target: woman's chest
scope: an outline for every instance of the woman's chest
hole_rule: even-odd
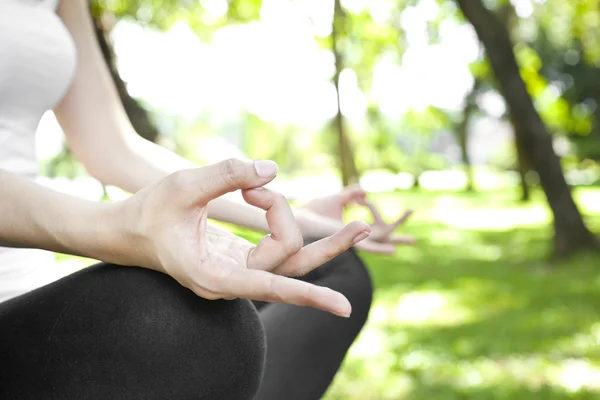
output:
[[[61,21],[48,4],[33,0],[2,0],[0,4],[0,116],[9,113],[42,113],[55,106],[65,93],[74,74],[76,61],[75,46],[69,33]]]

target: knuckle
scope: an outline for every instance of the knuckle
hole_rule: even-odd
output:
[[[269,195],[266,200],[267,206],[270,207],[277,206],[278,208],[289,207],[289,204],[286,197],[282,194],[278,192],[270,190],[268,191]]]
[[[297,291],[294,296],[294,300],[295,304],[302,306],[311,305],[313,302],[313,295],[312,297],[313,291],[312,293],[313,286],[311,283],[309,286]]]
[[[268,300],[271,302],[282,303],[283,299],[279,292],[278,285],[278,279],[277,275],[273,274],[270,277],[268,288]]]
[[[283,239],[282,242],[283,247],[286,254],[291,255],[298,253],[302,249],[303,245],[303,239],[300,233],[297,231],[292,235],[288,236]]]
[[[287,199],[286,196],[279,192],[272,192],[274,196],[274,202],[284,204],[289,204]]]
[[[189,171],[183,170],[172,173],[168,179],[174,190],[182,190],[186,189],[189,185],[191,181]]]
[[[344,248],[335,240],[331,237],[328,237],[325,242],[324,251],[323,250],[324,256],[328,259],[329,259],[333,258],[342,252],[343,252]]]
[[[238,159],[231,158],[226,160],[221,163],[220,173],[220,177],[229,187],[234,188],[238,188],[244,183],[245,169],[246,166],[244,162]]]

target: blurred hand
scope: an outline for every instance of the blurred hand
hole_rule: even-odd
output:
[[[394,234],[394,231],[400,226],[406,222],[412,213],[411,210],[404,212],[402,216],[389,224],[385,221],[376,205],[367,199],[367,193],[357,185],[343,189],[340,193],[319,198],[313,200],[303,207],[314,213],[335,220],[339,222],[343,222],[343,214],[346,207],[352,204],[357,204],[368,208],[373,218],[373,222],[371,226],[371,233],[368,239],[356,244],[356,247],[365,251],[377,253],[395,253],[395,245],[406,244],[415,244],[414,238]]]
[[[340,293],[288,277],[306,274],[369,235],[371,229],[366,223],[357,221],[346,226],[331,236],[303,247],[303,240],[293,214],[285,198],[279,194],[262,187],[276,176],[277,166],[273,161],[255,161],[228,160],[208,167],[180,171],[142,190],[123,202],[125,213],[135,226],[134,233],[136,260],[128,260],[128,264],[140,264],[168,274],[203,298],[212,299],[231,299],[239,297],[254,300],[285,303],[322,309],[340,316],[350,316],[351,307],[347,299]],[[265,210],[271,234],[264,237],[255,245],[222,229],[207,224],[207,205],[210,200],[241,188],[242,194],[247,203]]]

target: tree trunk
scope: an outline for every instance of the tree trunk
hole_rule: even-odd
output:
[[[470,158],[468,151],[468,123],[469,117],[465,115],[459,126],[458,131],[458,136],[461,153],[461,157],[467,181],[466,183],[465,190],[468,192],[474,192],[475,190],[474,178]]]
[[[125,110],[134,128],[139,135],[152,142],[156,142],[159,137],[159,132],[150,119],[146,110],[134,99],[129,95],[126,85],[121,78],[116,67],[115,56],[106,30],[102,21],[102,13],[93,9],[92,13],[96,36],[98,40],[102,53],[107,64]]]
[[[421,179],[422,172],[418,172],[414,174],[414,179],[412,187],[413,190],[418,190],[422,188]]]
[[[520,73],[513,50],[513,46],[506,28],[495,15],[486,8],[480,0],[456,0],[464,15],[471,23],[484,46],[491,65],[511,114],[519,127],[524,151],[540,178],[540,182],[546,196],[554,217],[554,247],[555,255],[566,255],[580,249],[599,249],[599,243],[597,239],[586,227],[565,180],[559,160],[553,149],[551,137],[535,108]]]
[[[480,86],[481,82],[476,80],[472,89],[466,98],[461,120],[456,129],[458,142],[460,147],[462,163],[466,173],[467,183],[465,189],[466,191],[471,192],[475,191],[475,186],[471,162],[468,150],[468,126],[472,115],[477,108],[476,99],[478,90]]]
[[[339,42],[339,34],[344,32],[345,14],[342,8],[339,0],[335,0],[334,19],[332,33],[332,49],[335,59],[335,64],[336,72],[334,78],[333,77],[337,95],[337,111],[334,122],[334,128],[337,134],[338,144],[338,161],[342,176],[343,185],[346,186],[359,182],[359,174],[355,162],[353,149],[349,138],[347,134],[345,119],[341,111],[341,102],[339,86],[340,86],[340,75],[343,69],[343,57]]]
[[[519,174],[521,193],[521,202],[528,202],[530,199],[530,187],[527,180],[527,175],[530,171],[532,167],[524,150],[524,146],[522,142],[522,129],[518,126],[518,122],[511,116],[510,121],[513,128],[515,139],[514,143],[517,156],[517,170]],[[496,13],[497,16],[503,25],[509,30],[509,34],[515,30],[519,20],[515,8],[511,2],[507,1],[506,3],[500,6]]]
[[[531,198],[529,185],[527,181],[527,175],[531,168],[530,163],[528,160],[522,141],[523,134],[519,130],[517,126],[513,122],[513,126],[515,131],[515,147],[517,155],[517,167],[520,178],[521,194],[521,202],[528,202]]]

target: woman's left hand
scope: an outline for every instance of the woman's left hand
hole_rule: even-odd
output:
[[[369,252],[380,253],[394,253],[396,245],[407,244],[415,244],[415,239],[411,237],[398,235],[393,232],[406,222],[412,214],[412,210],[405,211],[399,218],[390,223],[386,222],[382,216],[378,208],[374,203],[367,199],[367,192],[358,186],[351,186],[336,194],[318,198],[313,200],[301,208],[343,224],[343,213],[346,207],[352,204],[357,204],[368,208],[373,218],[373,222],[371,225],[371,233],[369,238],[357,244],[356,247]],[[310,236],[305,232],[305,236]]]

